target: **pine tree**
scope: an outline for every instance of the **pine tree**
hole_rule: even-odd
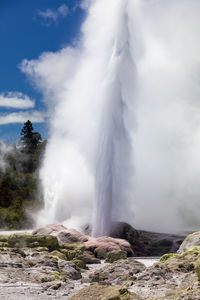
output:
[[[28,121],[24,123],[24,126],[21,132],[21,136],[22,134],[23,136],[20,141],[21,141],[23,148],[23,150],[27,152],[34,153],[37,146],[41,141],[42,140],[41,135],[37,132],[33,132],[34,129],[30,120],[28,120]]]
[[[22,134],[26,140],[26,138],[28,139],[32,137],[33,131],[34,129],[30,120],[28,120],[28,121],[24,123],[24,126],[21,132],[21,136]]]

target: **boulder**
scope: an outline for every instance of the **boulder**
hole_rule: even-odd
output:
[[[86,300],[90,299],[101,300],[127,300],[132,299],[132,300],[136,299],[140,299],[140,297],[134,293],[130,293],[127,289],[121,286],[110,286],[92,285],[90,286],[82,289],[75,295],[70,298],[70,300]]]
[[[58,238],[59,242],[64,243],[82,243],[88,241],[89,237],[86,236],[78,231],[74,229],[65,229],[55,234],[54,232],[53,236],[54,235]]]
[[[70,279],[77,280],[81,278],[82,276],[81,277],[81,272],[79,268],[74,263],[62,260],[60,260],[59,262],[58,260],[58,265],[59,271],[61,275],[67,275]]]
[[[174,272],[183,272],[185,273],[190,272],[195,270],[195,267],[200,258],[200,247],[196,246],[186,250],[181,254],[172,253],[170,254],[166,254],[161,257],[160,260],[161,263],[165,265],[163,266],[169,270],[167,271]],[[159,265],[159,264],[160,263],[156,264]]]
[[[80,260],[85,262],[85,264],[99,264],[101,263],[100,259],[86,255],[85,256],[85,252],[84,255],[77,255],[76,258]]]
[[[122,239],[118,239],[110,237],[100,237],[98,238],[91,238],[86,242],[84,243],[87,251],[89,251],[94,252],[96,257],[102,259],[102,258],[106,258],[108,252],[110,252],[114,250],[118,250],[119,252],[121,250],[126,252],[128,256],[133,256],[133,251],[132,251],[130,243],[127,241]]]
[[[83,269],[88,269],[88,267],[86,265],[85,261],[77,258],[74,258],[72,261],[78,268]]]
[[[123,222],[113,222],[111,229],[110,237],[122,239],[127,240],[130,244],[132,249],[135,256],[160,256],[166,253],[172,252],[176,252],[185,237],[186,236],[179,235],[151,232],[149,231],[137,230],[127,223]],[[90,225],[86,225],[83,230],[85,234],[90,235],[92,230]]]
[[[34,230],[32,233],[33,234],[50,234],[62,231],[63,230],[68,229],[64,226],[59,224],[49,224],[45,226]]]
[[[78,231],[74,229],[69,229],[62,225],[57,225],[51,224],[41,228],[37,229],[33,232],[34,235],[43,234],[49,234],[55,236],[58,240],[60,244],[85,244],[87,250],[93,253],[98,258],[105,258],[108,252],[115,250],[119,250],[126,251],[128,256],[160,256],[166,253],[176,252],[185,237],[185,236],[176,235],[159,233],[137,230],[127,223],[121,222],[114,222],[112,225],[110,237],[103,237],[93,238]],[[88,225],[84,228],[85,232],[90,233],[92,227]],[[0,237],[0,245],[7,246],[6,241]]]
[[[118,260],[122,259],[126,259],[127,257],[127,252],[120,250],[114,250],[108,253],[105,261],[109,263],[112,263]]]
[[[131,244],[133,250],[136,254],[136,256],[160,256],[167,253],[176,252],[180,246],[185,237],[186,236],[180,235],[171,234],[163,233],[159,233],[146,231],[138,230],[139,236],[139,237],[135,242],[134,244]]]
[[[102,266],[101,268],[94,271],[93,273],[89,274],[88,278],[85,279],[85,282],[91,283],[96,282],[100,284],[115,285],[126,285],[127,283],[131,284],[130,283],[135,280],[135,275],[141,273],[139,272],[143,272],[146,268],[142,263],[137,261],[133,258],[126,258],[128,259],[120,260],[116,261],[111,264],[107,264]]]
[[[32,234],[36,235],[41,234],[49,234],[57,237],[58,241],[61,243],[81,243],[85,242],[90,238],[75,229],[69,229],[62,225],[54,224],[50,224],[40,228],[33,231]]]
[[[184,240],[180,246],[177,252],[177,253],[181,254],[182,253],[188,249],[195,246],[200,246],[200,232],[195,232],[193,233],[188,235]]]
[[[67,260],[67,258],[65,254],[57,250],[55,250],[51,252],[51,256],[58,259],[59,261],[59,259],[62,260]]]
[[[57,238],[51,235],[41,234],[40,235],[24,234],[19,233],[17,234],[6,235],[0,236],[0,242],[4,243],[4,247],[19,248],[27,247],[32,248],[45,247],[49,249],[50,250],[55,250],[59,248],[59,246]]]
[[[115,238],[119,238],[127,240],[131,243],[129,244],[134,244],[135,242],[139,237],[139,232],[135,229],[129,224],[124,222],[113,222],[112,224],[110,236]]]

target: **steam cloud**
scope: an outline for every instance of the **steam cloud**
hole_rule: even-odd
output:
[[[9,145],[7,145],[4,141],[0,140],[0,172],[5,172],[7,167],[8,167],[8,165],[7,158],[9,154],[13,151],[13,146]]]
[[[45,207],[40,217],[40,222],[64,222],[68,226],[78,226],[91,221],[96,194],[100,186],[105,190],[107,175],[106,166],[111,169],[112,176],[108,175],[108,181],[114,175],[115,195],[120,192],[120,200],[112,203],[113,218],[129,222],[136,227],[153,230],[174,232],[191,229],[199,226],[200,198],[200,60],[200,23],[199,16],[200,4],[199,0],[108,0],[92,0],[88,12],[88,16],[82,27],[82,37],[75,47],[67,47],[56,53],[44,53],[36,60],[22,62],[21,68],[43,93],[52,115],[51,125],[51,134],[41,175],[44,189]],[[103,145],[102,135],[106,135],[107,142],[121,140],[120,148],[113,146],[112,151],[120,151],[113,156],[118,159],[118,164],[110,161],[111,155],[106,156],[107,146],[103,151],[104,158],[100,161],[103,179],[98,185],[99,156]],[[112,132],[121,136],[113,138]],[[113,124],[118,125],[113,132]],[[95,220],[98,213],[96,209]]]

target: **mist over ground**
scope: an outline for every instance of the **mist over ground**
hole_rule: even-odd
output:
[[[5,171],[8,166],[7,158],[9,154],[9,152],[10,154],[12,150],[13,152],[13,146],[9,145],[8,145],[2,140],[0,140],[0,169],[2,172],[6,172]]]
[[[104,184],[97,185],[99,162],[107,177],[101,182],[106,183],[106,178],[114,182],[115,189],[111,198],[111,213],[113,220],[126,221],[137,228],[150,230],[176,232],[199,228],[200,196],[200,59],[200,25],[199,14],[200,4],[198,0],[150,0],[109,0],[92,0],[88,9],[87,17],[82,27],[82,34],[73,46],[66,47],[55,53],[44,53],[36,60],[21,62],[21,69],[43,94],[44,100],[50,112],[50,137],[41,174],[44,191],[45,205],[38,222],[43,223],[64,222],[65,226],[78,227],[95,219],[98,213],[94,203],[98,203],[96,191],[100,188],[104,189]],[[119,162],[99,159],[102,133],[110,133],[110,139],[103,153],[112,148],[113,156],[119,158]],[[114,146],[116,141],[123,141],[125,131],[127,135],[126,149]],[[125,197],[120,203],[114,199],[118,190]],[[123,128],[120,138],[112,133],[117,133]],[[119,110],[119,103],[123,104]],[[126,156],[127,150],[130,155]]]

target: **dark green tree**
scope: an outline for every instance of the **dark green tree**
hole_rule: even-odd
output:
[[[26,120],[28,121],[24,123],[24,126],[21,132],[21,136],[22,134],[23,136],[20,141],[21,141],[22,147],[22,151],[28,152],[30,153],[34,153],[37,146],[42,140],[40,133],[36,132],[33,132],[34,129],[30,120]]]
[[[34,129],[30,120],[26,120],[28,121],[24,123],[24,126],[21,132],[21,135],[25,136],[24,137],[24,139],[30,139],[32,137],[33,131]]]

